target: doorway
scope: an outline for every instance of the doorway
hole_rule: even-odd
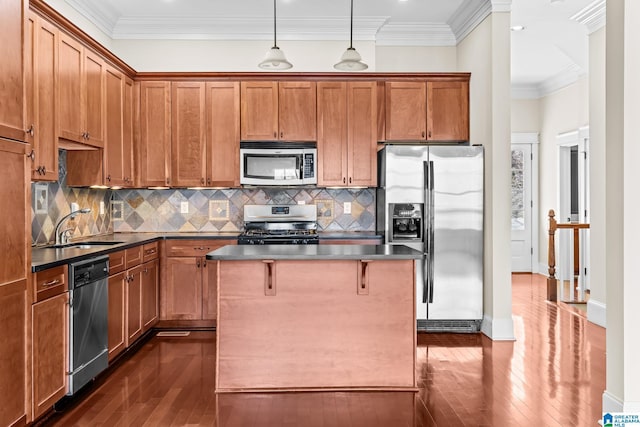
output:
[[[511,215],[511,272],[538,272],[538,222],[537,213],[538,133],[513,133],[512,137],[511,154],[511,198],[512,202]]]

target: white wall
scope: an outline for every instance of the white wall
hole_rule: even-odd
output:
[[[539,177],[539,212],[540,224],[538,237],[539,253],[539,260],[544,263],[547,259],[548,231],[546,224],[549,209],[558,210],[558,151],[556,139],[558,134],[576,130],[581,127],[589,124],[589,78],[582,78],[575,83],[540,99],[540,126]],[[556,217],[557,222],[562,222],[566,219]]]
[[[513,133],[521,132],[522,133],[536,133],[540,132],[540,99],[512,99],[511,104],[511,129]]]
[[[432,47],[410,46],[378,46],[376,49],[376,70],[380,72],[450,72],[457,69],[457,47]]]
[[[112,42],[111,38],[95,25],[67,3],[65,0],[45,0],[45,2],[75,25],[101,44],[107,49],[113,52],[111,42]]]
[[[470,92],[470,135],[472,142],[485,145],[485,189],[484,304],[483,332],[493,339],[500,340],[514,339],[512,314],[510,264],[511,259],[510,232],[511,195],[510,182],[511,103],[510,84],[510,13],[493,13],[478,26],[458,46],[458,70],[472,72]]]

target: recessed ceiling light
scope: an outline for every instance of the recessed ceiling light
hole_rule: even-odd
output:
[[[526,28],[524,26],[520,25],[516,25],[511,27],[511,31],[522,31]]]

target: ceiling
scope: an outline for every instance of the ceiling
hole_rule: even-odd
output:
[[[71,7],[93,23],[112,39],[271,40],[273,36],[273,1],[266,0],[45,0],[54,7],[61,3]],[[541,96],[573,81],[588,72],[588,34],[604,25],[605,0],[555,0],[552,5],[552,0],[511,0],[511,24],[525,26],[524,31],[512,32],[512,87],[525,97]],[[354,0],[354,40],[373,40],[379,45],[455,46],[478,24],[496,7],[508,7],[508,0]],[[348,40],[350,5],[349,0],[277,0],[278,40]]]

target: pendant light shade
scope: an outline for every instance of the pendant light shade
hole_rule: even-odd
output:
[[[351,14],[350,37],[350,44],[346,51],[343,54],[340,61],[334,65],[334,68],[341,71],[359,71],[366,70],[369,66],[363,62],[361,56],[355,49],[352,42],[353,38],[353,0],[351,0]]]
[[[273,70],[283,70],[287,69],[292,68],[292,65],[286,58],[283,51],[277,46],[276,39],[276,0],[274,0],[274,44],[272,48],[267,52],[263,61],[259,63],[259,67],[264,69]]]

